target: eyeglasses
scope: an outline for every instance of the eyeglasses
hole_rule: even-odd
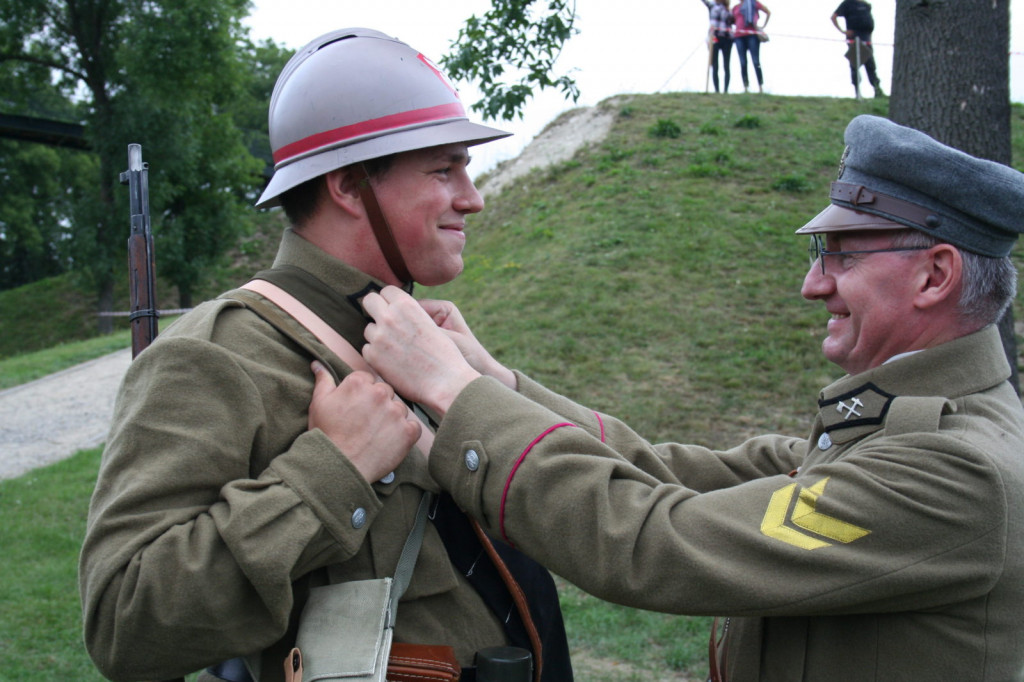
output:
[[[926,250],[933,247],[929,246],[897,247],[884,249],[858,250],[830,251],[824,248],[823,241],[820,234],[811,234],[810,243],[808,250],[810,265],[813,266],[816,261],[820,262],[822,274],[826,275],[825,266],[825,256],[842,256],[856,254],[866,254],[911,251]]]

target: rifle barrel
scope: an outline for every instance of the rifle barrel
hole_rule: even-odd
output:
[[[133,143],[128,145],[128,170],[120,174],[120,183],[128,185],[130,201],[130,236],[128,242],[130,298],[129,317],[132,336],[133,359],[150,344],[158,334],[155,292],[155,256],[150,221],[148,187],[148,165],[142,162],[141,145]]]

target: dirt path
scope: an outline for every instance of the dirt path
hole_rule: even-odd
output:
[[[0,479],[15,478],[36,467],[46,465],[68,457],[78,451],[101,444],[106,438],[117,389],[131,359],[131,349],[125,349],[40,379],[0,392]]]

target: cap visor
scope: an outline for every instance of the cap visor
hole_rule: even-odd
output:
[[[889,230],[906,229],[906,226],[869,213],[857,211],[833,204],[828,206],[802,227],[796,231],[796,234],[806,234],[845,231],[876,230]]]

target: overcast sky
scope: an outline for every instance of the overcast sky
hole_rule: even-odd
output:
[[[592,105],[617,93],[704,92],[707,85],[707,11],[701,0],[633,0],[629,2],[577,0],[579,34],[571,39],[556,64],[556,76],[569,71],[578,82],[582,94],[577,105]],[[447,51],[467,16],[485,13],[490,0],[447,0],[429,3],[404,0],[256,0],[248,24],[255,39],[269,38],[290,48],[297,48],[319,35],[335,28],[358,26],[373,28],[397,37],[436,61]],[[762,45],[761,58],[767,94],[853,97],[844,42],[829,20],[840,0],[761,0],[773,12],[767,28],[771,41]],[[555,91],[539,94],[528,106],[522,121],[490,123],[516,133],[513,137],[474,149],[474,172],[480,172],[502,160],[516,156],[526,143],[561,112],[574,106]],[[874,40],[879,74],[886,92],[890,91],[895,0],[876,0],[872,3],[876,26]],[[1011,99],[1018,103],[1024,99],[1024,18],[1011,15]],[[742,92],[738,60],[733,50],[731,92]],[[458,83],[466,107],[479,96],[470,84]],[[750,85],[757,83],[751,67]]]

